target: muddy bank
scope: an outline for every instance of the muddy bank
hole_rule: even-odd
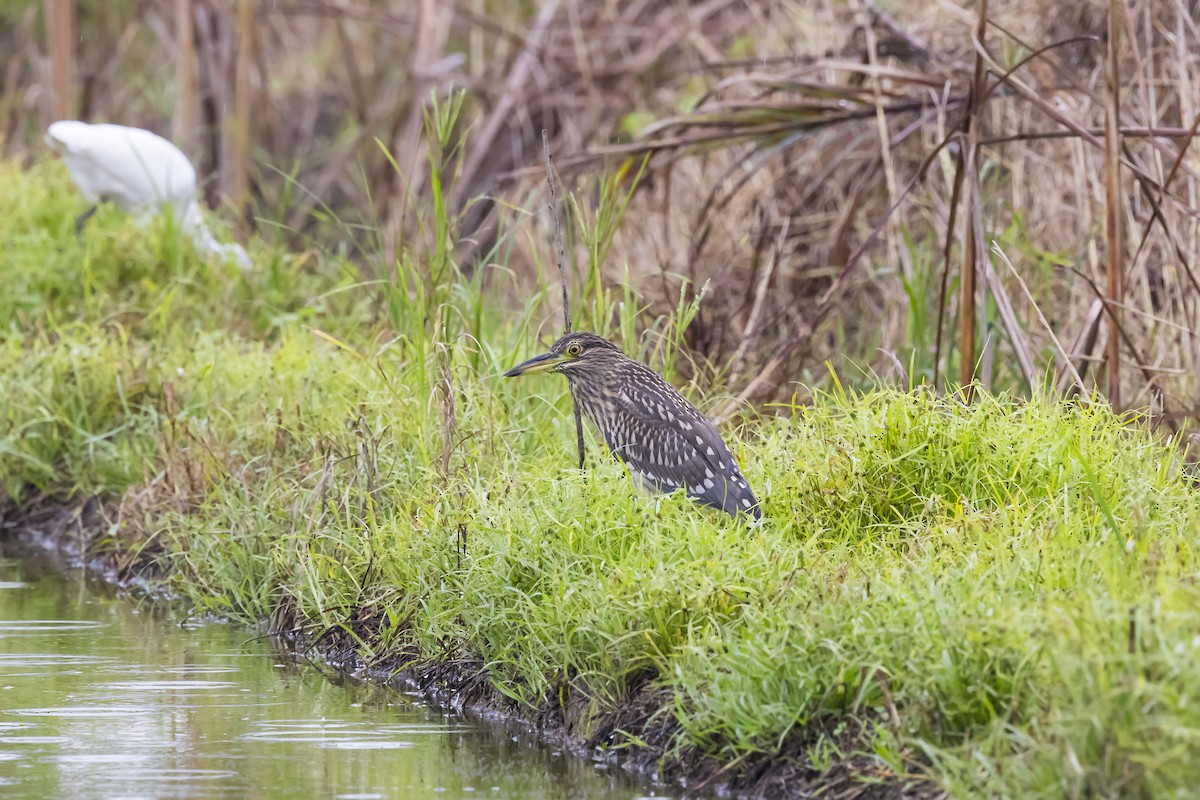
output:
[[[387,649],[378,648],[387,616],[381,608],[362,607],[350,611],[343,623],[320,630],[306,623],[285,603],[262,628],[293,652],[318,659],[343,674],[417,696],[441,708],[502,726],[565,750],[685,791],[685,795],[760,798],[829,797],[869,800],[937,797],[943,794],[927,781],[873,783],[872,765],[866,760],[850,759],[819,775],[806,766],[805,742],[792,737],[787,750],[776,757],[725,765],[670,748],[677,724],[668,709],[671,696],[646,679],[628,693],[618,710],[597,718],[582,684],[560,685],[554,695],[561,700],[534,706],[518,702],[496,688],[481,662],[451,648],[436,654],[424,653],[406,637],[392,632]],[[132,545],[113,535],[118,514],[116,505],[97,498],[67,502],[44,500],[22,507],[0,505],[0,539],[55,556],[67,567],[82,568],[130,593],[164,602],[182,602],[167,586],[168,576],[151,539]],[[859,742],[856,732],[841,735],[847,750]]]

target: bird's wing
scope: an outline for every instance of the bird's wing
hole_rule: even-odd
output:
[[[617,426],[609,446],[626,464],[639,482],[648,483],[663,491],[670,492],[682,487],[694,499],[732,513],[742,512],[758,515],[758,503],[731,454],[713,425],[656,375],[648,372],[624,382],[617,393],[616,402],[622,418],[629,421],[625,426]]]

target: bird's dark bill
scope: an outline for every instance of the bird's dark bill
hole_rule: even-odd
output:
[[[547,352],[521,363],[504,373],[504,377],[513,377],[552,371],[563,359],[551,352]]]

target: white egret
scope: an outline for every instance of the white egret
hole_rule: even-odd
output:
[[[190,235],[198,250],[225,258],[233,258],[241,269],[248,270],[252,264],[240,244],[219,244],[204,224],[197,198],[195,169],[182,151],[162,137],[143,129],[112,124],[91,124],[66,119],[49,125],[44,141],[65,163],[72,178],[88,201],[95,204],[106,200],[114,202],[122,210],[145,219],[159,212],[163,205],[170,204],[182,230]],[[79,228],[95,210],[94,205],[76,224]]]

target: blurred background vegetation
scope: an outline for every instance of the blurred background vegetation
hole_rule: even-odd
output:
[[[367,280],[409,287],[452,262],[452,274],[487,283],[517,308],[552,275],[540,131],[546,128],[572,202],[569,245],[583,302],[606,286],[644,313],[642,336],[656,337],[653,321],[704,296],[686,328],[683,377],[722,385],[732,399],[723,411],[804,393],[827,378],[826,360],[847,380],[955,385],[974,376],[988,389],[1099,393],[1174,428],[1188,425],[1200,405],[1197,266],[1200,175],[1192,140],[1200,115],[1200,31],[1195,0],[1010,0],[960,3],[943,0],[547,0],[539,3],[492,0],[5,0],[0,5],[0,148],[10,158],[39,159],[41,132],[57,117],[143,126],[175,139],[207,178],[205,196],[239,232],[296,252],[315,249],[349,256]],[[542,334],[557,330],[548,308]]]

